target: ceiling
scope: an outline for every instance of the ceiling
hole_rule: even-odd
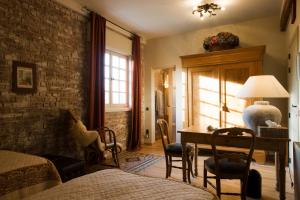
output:
[[[224,11],[217,11],[217,16],[209,17],[200,21],[200,17],[192,14],[192,9],[196,1],[205,2],[212,2],[208,0],[136,0],[74,0],[82,6],[85,6],[89,9],[97,12],[106,18],[126,28],[143,36],[147,39],[166,36],[199,29],[234,23],[251,19],[275,15],[279,16],[282,4],[282,0],[214,0],[213,2],[218,3],[225,6],[226,10]]]

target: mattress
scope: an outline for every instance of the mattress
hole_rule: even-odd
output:
[[[127,173],[117,169],[107,169],[83,176],[62,184],[29,197],[30,200],[51,200],[55,199],[66,200],[74,199],[83,200],[91,199],[96,200],[120,200],[127,199],[134,200],[149,199],[153,200],[157,199],[203,200],[215,200],[218,198],[211,193],[200,188],[197,188],[187,184],[164,179],[141,176]]]
[[[0,150],[0,200],[13,199],[21,199],[28,196],[33,194],[44,190],[62,183],[59,175],[54,165],[48,160],[44,158],[32,155],[10,151]]]

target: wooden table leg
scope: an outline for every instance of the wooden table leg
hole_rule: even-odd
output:
[[[286,154],[286,143],[282,143],[284,144],[280,144],[279,159],[279,186],[280,200],[284,200],[285,198],[285,190],[286,174],[285,170]]]
[[[275,152],[275,162],[276,178],[276,183],[275,188],[276,186],[276,191],[278,191],[279,193],[280,189],[280,180],[279,175],[280,169],[279,154],[278,152]]]
[[[186,182],[187,182],[186,177],[186,170],[187,172],[186,167],[186,163],[187,159],[186,154],[186,144],[185,142],[181,142],[182,146],[182,169],[183,181]]]
[[[195,160],[194,166],[195,170],[195,176],[198,176],[198,166],[197,168],[198,160],[197,162],[198,158],[197,160],[198,156],[198,151],[197,144],[195,144],[195,151],[194,156],[195,156],[194,160]]]

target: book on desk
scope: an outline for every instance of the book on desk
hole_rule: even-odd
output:
[[[262,126],[258,126],[258,131],[257,136],[262,137],[280,138],[288,138],[289,136],[288,132],[288,128],[286,127],[272,127]]]
[[[289,138],[288,128],[286,127],[272,127],[262,126],[258,126],[258,131],[257,136],[260,137],[280,138]],[[268,162],[274,163],[275,161],[275,152],[272,152],[266,151],[265,161]],[[288,155],[289,154],[288,151],[289,148],[287,147],[286,165],[288,165],[289,158]]]

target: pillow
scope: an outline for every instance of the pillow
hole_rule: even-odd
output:
[[[83,147],[86,147],[96,140],[99,136],[98,132],[96,131],[88,131],[85,126],[82,122],[82,121],[79,120],[75,123],[74,123],[70,131],[75,140],[79,142]]]
[[[105,144],[102,142],[101,141],[100,136],[98,136],[97,141],[97,145],[100,150],[100,151],[104,152],[105,150]]]

